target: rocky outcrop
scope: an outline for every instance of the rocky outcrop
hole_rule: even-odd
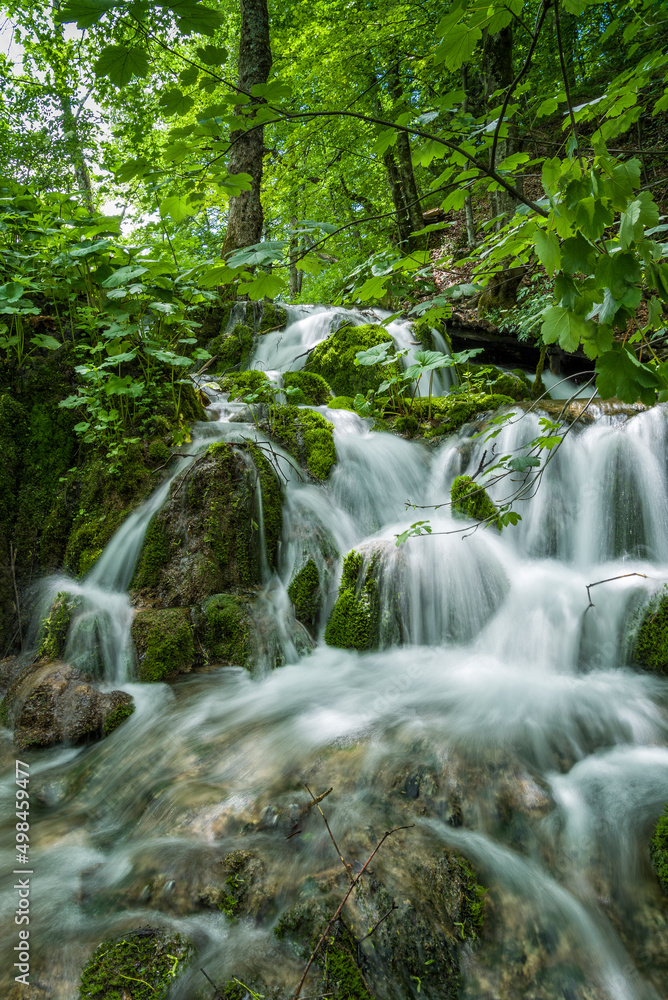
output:
[[[174,981],[181,973],[194,954],[194,948],[191,942],[179,934],[150,927],[143,927],[130,931],[118,938],[102,942],[96,950],[81,975],[79,996],[88,1000],[110,1000],[114,998],[149,996],[158,1000],[165,1000]],[[133,984],[139,984],[141,994],[135,990]]]
[[[48,747],[61,743],[81,743],[108,735],[134,712],[133,698],[123,690],[102,693],[91,684],[91,678],[65,663],[39,661],[23,669],[12,682],[0,706],[0,718],[5,725],[14,726],[14,743],[21,750]]]

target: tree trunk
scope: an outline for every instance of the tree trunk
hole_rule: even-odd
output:
[[[75,175],[78,188],[82,193],[86,207],[90,215],[95,215],[95,210],[91,179],[83,148],[79,136],[77,128],[77,120],[72,110],[70,98],[68,94],[60,92],[58,97],[61,108],[63,129],[64,134]]]
[[[424,228],[421,205],[413,168],[409,135],[405,132],[399,132],[395,148],[397,165],[406,212],[409,220],[411,232],[417,232]],[[397,65],[388,75],[390,93],[396,105],[404,99]],[[424,244],[424,237],[417,237],[410,240],[410,248],[414,249]]]
[[[486,102],[489,110],[503,103],[503,93],[495,98],[491,96],[497,91],[505,92],[513,81],[513,43],[512,28],[508,26],[495,35],[488,34],[484,41],[482,71],[484,81]],[[493,214],[499,217],[498,228],[514,214],[517,202],[509,192],[502,190],[491,193]],[[489,166],[494,167],[518,149],[517,128],[512,124],[506,126],[508,132],[507,137],[499,139],[496,150],[495,162]]]
[[[263,227],[263,212],[261,202],[261,187],[263,167],[264,137],[264,127],[258,127],[248,131],[239,130],[231,136],[232,145],[228,167],[230,174],[248,173],[252,179],[252,190],[242,192],[239,196],[230,198],[227,229],[222,252],[224,257],[233,250],[261,242]],[[254,86],[267,83],[272,63],[269,32],[267,0],[241,0],[241,20],[238,65],[238,88],[245,92],[250,92]],[[262,102],[255,99],[249,107]]]

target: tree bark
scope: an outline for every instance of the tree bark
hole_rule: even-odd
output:
[[[491,97],[497,91],[505,91],[513,82],[513,41],[512,28],[509,26],[494,35],[488,34],[484,41],[483,50],[482,72],[488,109],[498,106],[503,100],[502,94],[496,98]],[[498,229],[514,213],[517,202],[506,189],[491,193],[493,215],[499,216]],[[517,128],[511,124],[507,126],[508,132],[507,137],[498,139],[494,167],[518,149]]]
[[[418,190],[412,164],[412,156],[409,135],[405,132],[398,132],[395,149],[396,153],[396,159],[405,208],[410,224],[411,233],[416,232],[424,228],[424,224]],[[395,66],[388,75],[390,93],[396,105],[403,101],[403,93],[399,73],[398,66]],[[425,239],[418,237],[409,240],[411,250],[423,244]]]
[[[258,127],[250,131],[238,130],[231,137],[232,146],[228,166],[230,174],[248,173],[252,179],[252,189],[230,199],[227,230],[222,251],[223,256],[236,249],[255,244],[261,240],[263,228],[263,212],[261,202],[261,188],[263,168],[264,138],[264,127]],[[241,20],[238,65],[238,88],[245,92],[250,92],[254,86],[267,83],[272,63],[267,0],[241,0]],[[255,99],[247,106],[250,110],[254,104],[262,103],[261,99]]]

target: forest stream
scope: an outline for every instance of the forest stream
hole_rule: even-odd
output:
[[[211,443],[255,441],[269,455],[269,437],[241,403],[201,378],[211,406],[164,482],[125,522],[87,575],[77,581],[61,574],[42,581],[31,643],[56,595],[65,591],[79,599],[63,660],[102,671],[107,690],[126,690],[135,699],[135,713],[100,743],[38,751],[20,757],[30,764],[30,894],[31,991],[16,996],[75,1000],[80,973],[101,941],[146,926],[178,931],[195,944],[196,956],[170,986],[170,1000],[213,996],[201,968],[219,985],[234,978],[266,996],[293,996],[309,953],[305,919],[320,927],[345,895],[348,878],[320,814],[309,798],[333,789],[320,803],[342,856],[357,873],[387,830],[406,826],[383,843],[348,910],[354,940],[377,928],[356,950],[363,984],[345,996],[414,997],[478,1000],[662,1000],[668,979],[668,912],[646,848],[668,788],[667,680],[634,668],[631,653],[640,610],[668,578],[667,410],[661,404],[633,415],[590,407],[597,419],[573,425],[531,498],[521,503],[521,522],[502,531],[454,516],[448,503],[454,477],[477,472],[489,447],[476,422],[429,443],[371,430],[372,421],[346,409],[314,408],[334,424],[336,465],[322,484],[304,475],[276,442],[271,458],[284,482],[282,534],[274,567],[266,551],[261,479],[254,484],[263,582],[255,610],[263,652],[252,674],[240,666],[211,667],[157,685],[136,681],[131,629],[135,609],[128,591],[151,519],[189,478]],[[340,323],[342,310],[291,306],[288,327],[262,336],[248,367],[276,373],[302,369],[307,351]],[[332,624],[336,605],[344,555],[358,552],[356,601],[373,600],[378,613],[378,648],[362,652],[324,642]],[[3,745],[1,862],[7,872],[15,869],[14,752],[8,738]],[[312,634],[296,620],[287,590],[296,573],[312,561],[322,586]],[[5,879],[0,897],[3,923],[0,995],[12,996],[17,892]],[[519,413],[496,437],[497,454],[509,453],[540,433],[540,411]],[[396,536],[419,519],[429,519],[432,532],[396,545]],[[409,325],[399,320],[388,327],[397,347],[411,347]],[[323,995],[315,966],[302,994]],[[489,494],[500,503],[509,489],[503,480]],[[407,511],[406,504],[443,506]]]

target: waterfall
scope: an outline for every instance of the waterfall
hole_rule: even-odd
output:
[[[668,795],[668,688],[665,678],[636,670],[630,656],[638,610],[668,579],[667,409],[662,405],[632,417],[602,414],[587,426],[574,425],[547,464],[534,497],[517,502],[521,522],[500,532],[452,514],[448,493],[455,476],[476,473],[490,444],[467,428],[429,445],[372,430],[372,421],[349,411],[316,407],[333,425],[338,464],[322,484],[284,464],[283,536],[275,569],[263,548],[261,589],[256,612],[260,647],[264,621],[275,626],[259,655],[263,669],[254,678],[237,666],[184,677],[169,686],[129,684],[131,606],[126,594],[150,519],[166,501],[172,481],[213,441],[267,440],[244,416],[244,406],[215,393],[209,423],[196,426],[194,440],[153,495],[125,521],[91,571],[80,582],[61,575],[43,582],[42,612],[60,590],[79,598],[64,658],[129,688],[138,704],[134,717],[94,747],[47,752],[36,758],[31,778],[38,813],[30,828],[34,864],[36,972],[48,978],[54,1000],[71,1000],[80,968],[103,938],[136,926],[166,924],[196,939],[200,964],[220,983],[247,970],[272,986],[297,983],[295,949],[274,937],[273,924],[292,904],[325,897],[338,861],[317,812],[299,812],[308,787],[334,790],[323,807],[342,854],[358,863],[387,828],[413,824],[397,849],[374,859],[374,880],[403,907],[420,906],[412,873],[451,849],[473,862],[488,889],[490,918],[478,942],[461,945],[462,998],[512,1000],[519,996],[581,1000],[656,1000],[665,993],[665,908],[647,857],[647,839]],[[294,306],[286,329],[259,336],[250,366],[274,373],[302,368],[309,350],[345,322],[366,323],[375,317],[359,311]],[[322,636],[337,598],[345,556],[360,555],[356,597],[371,579],[378,623],[375,643],[363,651],[328,646]],[[226,854],[253,851],[266,869],[267,904],[258,917],[231,922],[219,906],[206,904]],[[312,561],[319,583],[320,616],[300,645],[288,589],[296,574]],[[518,414],[495,438],[496,455],[513,453],[542,433],[540,413]],[[15,895],[0,889],[6,968],[11,968]],[[13,869],[14,819],[9,805],[2,815],[0,853],[7,872]],[[415,350],[411,325],[396,319],[387,328],[398,349]],[[494,500],[503,504],[520,483],[519,474],[487,485]],[[386,973],[382,997],[402,999],[415,987]],[[429,520],[432,533],[397,544],[397,536],[416,520]],[[194,966],[180,984],[178,996],[194,996],[203,985]],[[0,783],[0,798],[14,800],[13,770]],[[424,962],[415,973],[429,997],[431,966]],[[260,477],[256,478],[256,519],[263,536]]]

